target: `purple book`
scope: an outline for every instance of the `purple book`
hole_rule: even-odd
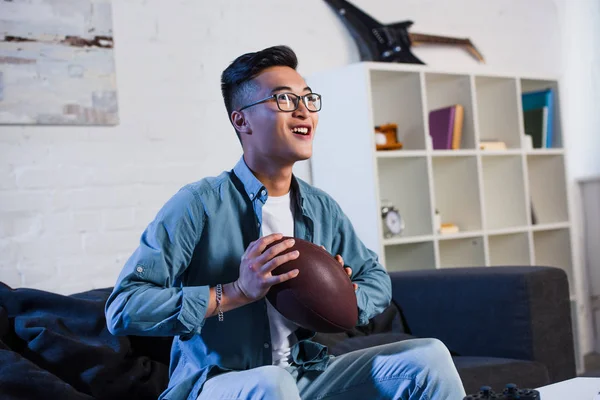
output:
[[[452,145],[454,126],[455,113],[456,107],[454,106],[450,106],[431,111],[429,114],[429,126],[430,136],[432,137],[433,149],[436,150],[452,149]]]

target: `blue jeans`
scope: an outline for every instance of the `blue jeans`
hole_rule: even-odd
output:
[[[322,400],[364,400],[387,399],[428,400],[462,400],[466,395],[459,376],[447,348],[438,339],[413,339],[352,352],[334,358],[324,372],[313,371],[301,372],[295,367],[284,368],[273,366],[265,366],[245,371],[224,373],[207,380],[197,400]]]

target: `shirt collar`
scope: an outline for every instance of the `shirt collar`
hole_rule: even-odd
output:
[[[292,175],[291,187],[290,189],[291,193],[291,197],[295,203],[295,205],[301,209],[302,210],[304,209],[303,205],[304,199],[299,183],[295,176],[296,175]]]
[[[264,186],[254,175],[245,162],[243,155],[233,169],[236,176],[240,179],[249,198],[253,200],[257,197],[261,196],[261,191],[264,190]]]
[[[233,170],[236,176],[240,179],[249,198],[252,200],[259,197],[265,197],[261,193],[265,189],[263,184],[258,180],[246,164],[243,155],[235,166]],[[295,176],[292,174],[291,191],[291,197],[300,208],[303,208],[303,196],[298,182]]]

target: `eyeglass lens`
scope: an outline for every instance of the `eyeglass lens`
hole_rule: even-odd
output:
[[[276,96],[277,102],[281,110],[286,111],[293,111],[297,109],[300,101],[300,97],[294,94],[290,93],[281,93]],[[303,96],[305,104],[308,110],[313,111],[320,111],[320,96],[316,94],[311,93]]]

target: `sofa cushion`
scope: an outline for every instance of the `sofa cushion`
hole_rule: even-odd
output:
[[[556,382],[572,378],[576,376],[568,281],[566,273],[560,268],[537,266],[494,266],[490,267],[467,267],[447,269],[390,272],[394,301],[400,306],[407,333],[417,336],[438,338],[460,355],[488,356],[524,360],[535,360],[547,365],[551,381]]]
[[[480,386],[491,386],[494,391],[498,392],[502,390],[507,383],[514,383],[523,388],[534,388],[546,385],[551,383],[547,367],[543,364],[538,362],[518,360],[504,358],[482,357],[462,356],[453,358],[454,363],[459,373],[467,394],[478,393]]]

